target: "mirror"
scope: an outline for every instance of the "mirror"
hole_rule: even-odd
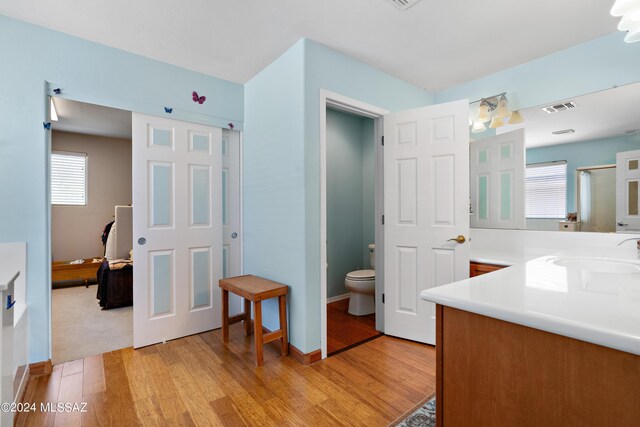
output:
[[[486,179],[477,173],[474,181],[473,149],[505,135],[514,135],[514,131],[524,128],[525,162],[525,227],[521,223],[485,225],[489,228],[525,228],[529,230],[615,232],[620,218],[616,218],[616,154],[640,149],[640,82],[520,110],[525,122],[519,124],[502,126],[495,129],[495,136],[471,134],[472,179],[471,184],[472,192],[478,200],[473,200],[471,205],[472,227],[483,227],[473,216],[480,206],[486,212],[499,201],[474,191],[482,179],[486,189]],[[630,181],[628,189],[623,182],[624,205],[638,209],[638,181]],[[494,206],[495,211],[504,210],[504,206]],[[516,201],[518,192],[514,191],[513,197]],[[627,217],[633,212],[626,212]]]

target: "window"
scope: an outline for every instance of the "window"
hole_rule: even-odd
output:
[[[526,218],[551,218],[558,219],[566,217],[566,196],[567,174],[567,161],[556,161],[556,162],[532,164],[526,166]]]
[[[52,152],[51,159],[51,203],[54,205],[74,205],[79,206],[86,205],[87,173],[87,157],[85,153],[62,152]]]

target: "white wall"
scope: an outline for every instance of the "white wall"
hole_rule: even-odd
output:
[[[53,261],[103,256],[103,248],[100,237],[105,225],[113,220],[115,205],[130,205],[132,198],[131,192],[132,186],[131,141],[126,139],[109,138],[57,131],[52,132],[52,149],[56,151],[67,151],[87,153],[88,193],[86,206],[52,206],[52,241],[51,239]]]

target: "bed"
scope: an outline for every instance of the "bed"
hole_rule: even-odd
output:
[[[69,261],[56,261],[52,262],[52,284],[54,288],[68,286],[74,286],[80,284],[87,286],[90,284],[96,283],[97,275],[97,271],[100,265],[100,262],[94,262],[93,258],[83,259],[84,262],[80,264],[73,264]]]
[[[115,206],[115,222],[111,228],[107,239],[106,256],[97,271],[98,287],[96,296],[102,309],[109,309],[133,305],[133,263],[129,256],[132,248],[132,206]]]

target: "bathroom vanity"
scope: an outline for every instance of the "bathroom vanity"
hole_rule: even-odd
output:
[[[507,266],[487,263],[478,262],[470,261],[470,277],[474,277],[496,271],[506,267]]]
[[[436,303],[437,401],[437,421],[439,426],[478,425],[597,425],[640,426],[640,262],[635,251],[604,249],[600,251],[561,253],[518,263],[490,274],[423,291],[422,298]]]

